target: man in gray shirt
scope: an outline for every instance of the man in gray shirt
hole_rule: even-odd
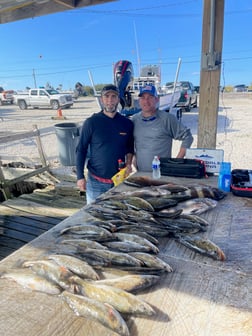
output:
[[[152,170],[152,161],[154,156],[170,158],[172,151],[172,140],[181,140],[181,146],[176,158],[183,158],[186,152],[186,148],[190,147],[193,141],[193,138],[190,129],[184,126],[174,115],[158,109],[158,96],[155,87],[151,85],[148,85],[140,89],[139,98],[139,102],[141,109],[141,111],[133,116],[132,120],[134,124],[134,135],[135,145],[136,163],[138,171],[151,172]]]

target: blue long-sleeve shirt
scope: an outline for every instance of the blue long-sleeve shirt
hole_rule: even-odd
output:
[[[118,113],[112,118],[108,117],[102,111],[94,114],[85,121],[83,125],[78,145],[76,151],[76,159],[77,179],[81,179],[84,178],[84,167],[88,152],[88,158],[87,169],[93,174],[99,177],[109,179],[118,172],[118,161],[120,158],[123,162],[127,153],[134,153],[133,122]]]

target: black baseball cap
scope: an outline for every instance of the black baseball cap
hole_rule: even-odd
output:
[[[111,91],[115,93],[119,96],[119,92],[118,88],[114,85],[113,84],[109,84],[109,85],[104,86],[101,92],[101,95],[107,94],[106,93]]]

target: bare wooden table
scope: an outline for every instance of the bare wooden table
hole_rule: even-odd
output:
[[[162,275],[159,283],[138,295],[152,305],[156,312],[156,316],[149,318],[130,317],[127,321],[131,336],[165,336],[169,335],[176,336],[245,336],[252,335],[252,199],[236,197],[229,193],[227,197],[219,202],[216,208],[202,215],[211,223],[205,235],[223,249],[227,258],[226,262],[216,261],[196,253],[170,239],[161,239],[160,244],[160,252],[158,256],[173,267],[174,272]],[[1,335],[10,336],[35,336],[39,335],[48,336],[95,336],[116,335],[97,323],[74,315],[64,303],[57,297],[26,290],[11,281],[0,279],[0,325]],[[56,232],[61,228],[83,222],[87,216],[85,207],[53,228],[0,262],[0,273],[11,267],[20,259],[32,259],[37,258],[47,251],[55,248]],[[211,177],[206,180],[198,180],[165,178],[182,184],[203,183],[217,186],[216,177]],[[121,184],[117,189],[122,190],[129,188]]]

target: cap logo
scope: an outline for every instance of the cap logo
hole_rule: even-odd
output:
[[[151,85],[147,85],[145,86],[140,88],[139,98],[140,97],[145,93],[148,93],[153,96],[156,97],[158,97],[155,86]]]

